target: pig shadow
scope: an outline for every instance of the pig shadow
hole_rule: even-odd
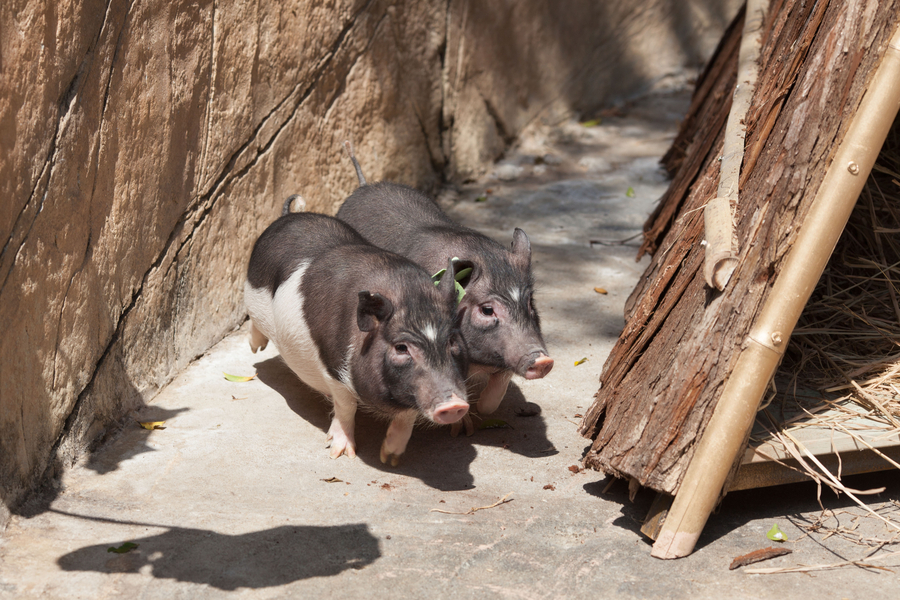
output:
[[[83,547],[60,557],[56,562],[64,571],[94,571],[102,573],[137,573],[149,564],[151,574],[156,578],[204,584],[223,590],[233,591],[238,588],[261,588],[278,586],[313,577],[336,575],[347,569],[361,569],[373,563],[381,556],[378,539],[369,532],[367,524],[347,524],[332,526],[281,526],[261,531],[235,535],[222,534],[210,530],[174,527],[161,534],[131,540],[137,547],[123,554],[110,552],[109,547],[120,547],[120,541]]]
[[[547,457],[557,453],[546,435],[546,425],[539,406],[526,401],[521,390],[513,381],[498,411],[487,417],[473,416],[476,431],[469,438],[463,433],[454,438],[450,435],[450,426],[417,425],[398,466],[383,465],[380,460],[380,449],[387,427],[386,421],[364,411],[357,412],[355,436],[358,458],[368,465],[386,473],[406,475],[420,480],[430,487],[443,491],[456,491],[474,488],[474,479],[469,467],[477,455],[475,445],[501,447],[529,458]],[[331,421],[331,405],[322,395],[300,381],[280,358],[276,357],[255,364],[259,380],[280,394],[293,412],[322,431],[322,444]]]

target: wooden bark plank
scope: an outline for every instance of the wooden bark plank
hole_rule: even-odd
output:
[[[822,0],[813,3],[785,0],[780,10],[771,12],[767,20],[759,84],[748,120],[747,148],[757,148],[754,167],[743,176],[742,197],[736,217],[736,229],[742,241],[741,263],[725,293],[713,293],[703,284],[700,209],[714,193],[721,137],[702,130],[709,122],[699,118],[692,121],[695,131],[676,177],[655,216],[661,222],[647,231],[665,231],[656,254],[629,302],[628,322],[602,371],[601,387],[582,424],[581,432],[594,440],[584,465],[638,480],[642,485],[667,493],[675,493],[692,454],[694,443],[705,427],[731,366],[732,357],[741,345],[779,269],[780,262],[819,187],[833,151],[863,94],[868,76],[883,54],[900,2],[867,0],[850,3]],[[714,111],[714,93],[694,110],[707,115]]]

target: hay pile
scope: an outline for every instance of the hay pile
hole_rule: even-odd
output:
[[[854,438],[860,447],[868,447],[885,460],[884,468],[900,468],[899,464],[865,441],[874,435],[900,443],[900,118],[893,127],[831,259],[801,317],[773,385],[773,390],[758,417],[756,432],[764,430],[767,434],[751,436],[751,446],[769,440],[782,446],[812,480],[852,497],[870,516],[883,521],[892,535],[884,543],[896,543],[900,518],[877,513],[856,497],[863,492],[846,488],[841,481],[841,472],[829,473],[794,435],[802,427],[817,427]]]
[[[851,419],[863,415],[886,429],[896,429],[900,434],[900,119],[893,127],[834,253],[799,321],[776,380],[790,382],[781,401],[797,402],[804,410],[816,413],[836,411]],[[802,387],[813,388],[824,394],[813,397],[796,391]],[[845,420],[833,415],[829,419]]]

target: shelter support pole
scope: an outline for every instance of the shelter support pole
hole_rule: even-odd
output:
[[[711,512],[718,501],[728,475],[743,446],[767,387],[774,374],[798,319],[833,251],[900,107],[900,28],[897,28],[822,182],[815,198],[756,321],[736,359],[735,366],[725,385],[709,423],[703,433],[651,553],[654,557],[667,559],[683,557],[691,553]]]

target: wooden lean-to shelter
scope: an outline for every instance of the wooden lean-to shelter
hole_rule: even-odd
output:
[[[673,498],[670,507],[659,510],[655,528],[644,529],[656,540],[652,555],[668,559],[690,554],[713,507],[728,490],[787,482],[773,470],[760,472],[747,447],[758,408],[771,397],[772,382],[802,312],[832,254],[900,108],[900,0],[751,1],[727,32],[697,85],[692,104],[677,139],[663,161],[674,180],[645,226],[641,253],[652,253],[652,261],[626,304],[626,325],[603,369],[600,389],[580,428],[593,442],[584,464]],[[783,470],[827,460],[823,456],[798,455],[769,463]],[[888,468],[900,442],[900,435],[887,435],[876,450]],[[862,388],[858,394],[888,423],[900,417]],[[896,264],[878,270],[878,279],[886,281],[900,323],[893,276],[900,280]],[[853,373],[834,364],[848,387],[856,384]],[[875,226],[875,239],[899,231]],[[839,478],[819,473],[828,485]],[[875,324],[881,338],[893,335]],[[888,180],[900,190],[899,175]],[[898,347],[900,335],[887,341]],[[890,361],[879,360],[890,372]]]

